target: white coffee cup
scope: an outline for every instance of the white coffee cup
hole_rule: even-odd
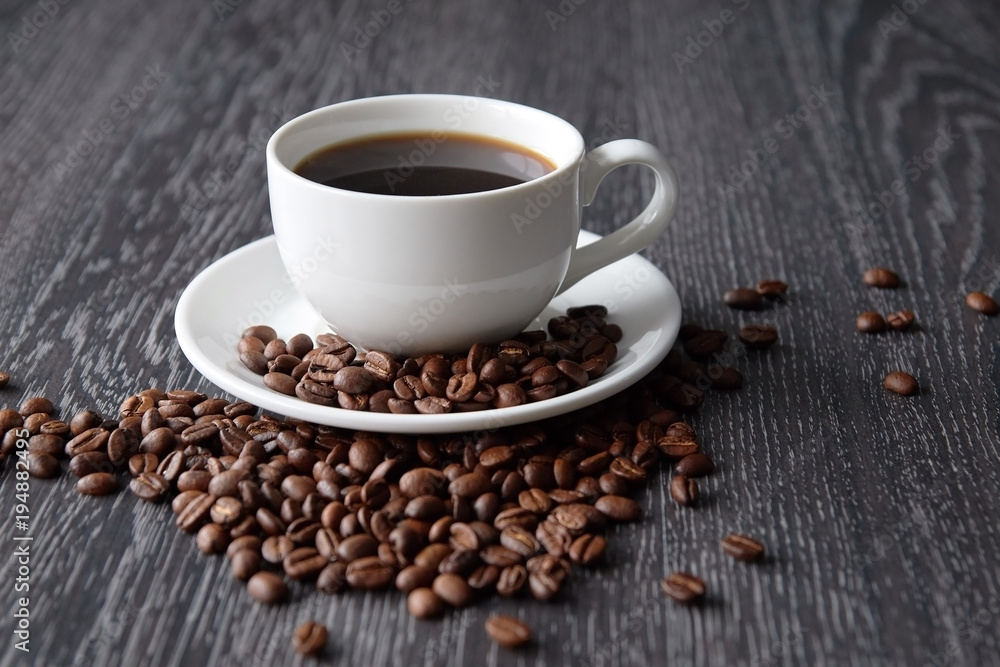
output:
[[[678,196],[677,177],[663,155],[650,144],[636,140],[616,140],[586,152],[582,136],[572,125],[550,113],[513,103],[478,97],[414,94],[360,99],[320,108],[289,121],[272,135],[266,150],[269,198],[277,245],[291,282],[337,334],[362,347],[409,355],[466,349],[474,342],[497,342],[520,333],[544,308],[552,298],[596,270],[650,245],[664,230],[675,214]],[[367,137],[422,131],[447,141],[448,133],[472,134],[514,143],[548,159],[556,168],[552,172],[520,184],[489,191],[437,196],[402,196],[364,193],[322,185],[295,173],[296,166],[322,148]],[[614,168],[635,162],[652,168],[656,182],[651,201],[634,220],[598,242],[576,249],[582,207],[590,203],[602,178]],[[434,148],[426,142],[400,158],[416,167]]]

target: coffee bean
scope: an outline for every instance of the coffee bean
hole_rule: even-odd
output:
[[[217,498],[210,494],[201,494],[190,502],[177,517],[176,524],[181,531],[191,533],[195,532],[208,520],[211,509]],[[157,483],[156,478],[163,480],[161,476],[152,473],[147,475],[151,487]],[[133,480],[133,484],[138,481],[141,477]],[[140,495],[143,500],[147,498]],[[134,494],[136,489],[132,487]]]
[[[394,577],[393,569],[375,556],[358,558],[347,565],[346,580],[353,588],[364,590],[373,590],[385,588],[391,584]]]
[[[898,275],[890,269],[882,267],[875,267],[865,271],[862,278],[863,282],[869,286],[881,288],[897,288],[900,284],[900,279]]]
[[[860,332],[867,333],[879,333],[885,331],[886,327],[886,322],[882,315],[874,311],[866,311],[857,316],[856,321],[856,327]]]
[[[215,523],[208,523],[201,527],[196,536],[196,544],[199,550],[206,554],[214,554],[221,553],[226,550],[230,542],[230,537],[228,531],[221,526]]]
[[[734,368],[715,365],[709,367],[708,374],[711,379],[713,389],[730,391],[741,388],[743,383],[743,376],[741,372]]]
[[[701,452],[687,455],[680,459],[675,466],[675,471],[677,475],[682,475],[689,478],[701,477],[712,474],[715,469],[714,463],[710,457]]]
[[[599,535],[584,534],[575,539],[568,549],[567,556],[575,563],[586,566],[592,566],[597,564],[603,560],[606,549],[606,539]]]
[[[433,592],[442,600],[451,606],[457,608],[463,608],[469,605],[473,598],[473,591],[465,579],[456,574],[445,573],[437,576],[434,580],[432,586]]]
[[[4,371],[0,371],[0,390],[5,389],[9,383],[10,377],[9,373]]]
[[[630,498],[616,495],[606,495],[601,497],[594,503],[594,507],[609,518],[619,522],[630,522],[638,520],[641,515],[641,509],[638,503]]]
[[[889,314],[886,318],[889,327],[894,330],[899,331],[905,331],[911,328],[915,321],[915,316],[913,312],[908,310],[902,310]]]
[[[706,589],[704,581],[692,574],[684,572],[674,572],[661,581],[661,589],[664,594],[680,604],[690,605],[701,602],[705,598]]]
[[[265,344],[277,338],[277,333],[272,327],[264,325],[255,325],[244,329],[241,335],[242,338],[256,338]]]
[[[22,416],[26,417],[30,415],[39,413],[52,415],[55,411],[55,407],[50,399],[40,396],[34,396],[25,399],[20,406],[18,411]]]
[[[36,478],[43,479],[50,479],[58,476],[61,471],[59,461],[54,457],[47,453],[33,452],[29,452],[27,456],[28,470],[29,475]],[[16,431],[8,431],[13,434]]]
[[[118,484],[117,478],[114,474],[107,472],[93,472],[79,479],[77,483],[77,489],[80,494],[97,496],[110,494],[117,490]]]
[[[241,581],[247,581],[261,569],[261,562],[262,558],[259,550],[250,548],[245,548],[234,553],[231,559],[231,571],[234,577]]]
[[[282,561],[282,566],[286,574],[294,580],[302,580],[317,576],[322,571],[329,561],[313,547],[299,547],[288,553]]]
[[[787,292],[788,286],[785,282],[775,279],[766,279],[758,282],[755,288],[756,292],[765,298],[770,299],[774,299],[783,295]]]
[[[549,518],[539,523],[535,533],[536,537],[548,554],[558,557],[565,556],[573,540],[570,530],[554,519]]]
[[[346,563],[362,558],[374,556],[377,554],[379,542],[373,537],[367,534],[358,534],[343,538],[337,548],[336,552],[338,559]]]
[[[130,481],[129,487],[133,494],[139,498],[148,502],[160,502],[170,490],[170,484],[163,476],[153,472],[141,472]],[[193,531],[198,526],[194,526],[190,529]],[[206,513],[210,506],[206,509]]]
[[[888,374],[885,379],[883,384],[886,389],[900,395],[908,396],[916,394],[919,390],[919,384],[915,377],[908,373],[901,371],[897,371]]]
[[[500,534],[500,539],[501,545],[515,552],[525,558],[533,556],[541,550],[541,545],[538,539],[530,532],[523,527],[514,525],[503,529]]]
[[[104,449],[109,437],[109,432],[100,427],[95,427],[84,432],[68,441],[65,446],[65,452],[67,456],[72,457],[85,452]]]
[[[518,496],[518,502],[521,507],[531,512],[539,514],[546,514],[554,504],[548,493],[540,489],[532,488],[520,492]],[[609,462],[610,462],[610,456],[605,455]]]
[[[418,588],[429,588],[438,574],[436,569],[415,565],[409,565],[401,570],[396,576],[395,581],[395,585],[397,589],[404,593],[409,593]]]
[[[265,604],[276,604],[285,600],[289,592],[287,584],[281,575],[268,571],[259,571],[251,576],[247,584],[247,590],[251,597],[258,602]]]
[[[683,475],[677,475],[671,480],[670,487],[671,497],[680,505],[685,506],[691,506],[697,503],[699,496],[698,482]]]
[[[505,597],[512,597],[518,594],[528,582],[528,573],[526,568],[520,564],[513,564],[503,568],[500,572],[496,587],[497,593]]]
[[[515,649],[523,646],[530,642],[532,638],[531,630],[527,625],[512,617],[501,615],[494,615],[486,621],[485,628],[487,633],[493,641],[506,648]]]
[[[647,474],[645,470],[628,459],[622,457],[618,457],[611,462],[608,470],[615,475],[632,484],[639,484],[645,482]]]
[[[294,631],[293,638],[293,646],[296,652],[301,655],[308,656],[319,655],[325,647],[328,637],[328,632],[325,626],[314,621],[310,620],[303,623]]]
[[[778,336],[777,330],[772,326],[759,324],[748,324],[741,328],[739,334],[739,338],[749,349],[764,349],[773,345],[777,342]]]
[[[739,287],[726,291],[723,297],[723,302],[729,307],[742,310],[756,310],[761,308],[763,304],[763,299],[761,294],[757,290],[743,287]]]
[[[71,474],[79,478],[82,478],[93,473],[104,472],[110,472],[115,469],[111,464],[107,455],[101,451],[92,451],[83,453],[72,458],[69,463],[68,470]]]
[[[440,617],[444,612],[445,608],[445,603],[443,599],[429,587],[419,587],[410,591],[407,597],[407,609],[412,616],[423,619]]]
[[[17,411],[9,408],[0,410],[0,433],[5,433],[23,426],[24,419],[22,415]]]
[[[970,293],[966,297],[966,304],[975,311],[988,316],[994,316],[1000,313],[1000,306],[997,301],[987,294],[981,291],[975,291]]]
[[[329,594],[335,594],[343,590],[347,587],[347,582],[346,573],[347,565],[339,561],[328,564],[320,573],[317,579],[317,590]]]
[[[729,534],[721,542],[722,551],[737,560],[748,562],[754,562],[760,560],[763,556],[765,549],[763,544],[745,535],[737,534]]]
[[[493,491],[493,487],[489,477],[484,474],[476,472],[472,472],[461,476],[456,479],[449,484],[448,491],[450,495],[457,496],[464,498],[475,498],[485,493]]]

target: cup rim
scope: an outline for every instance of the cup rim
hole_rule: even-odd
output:
[[[291,178],[301,185],[324,192],[332,191],[344,196],[413,202],[421,201],[432,202],[462,200],[504,195],[517,191],[543,186],[550,181],[565,178],[567,172],[579,166],[585,154],[585,147],[582,135],[572,124],[560,117],[546,111],[514,102],[493,98],[468,95],[418,93],[375,96],[352,99],[313,109],[289,120],[279,127],[268,140],[265,152],[268,169],[276,169],[283,175]],[[488,102],[543,117],[547,122],[560,124],[571,132],[576,145],[572,151],[572,157],[542,176],[517,184],[491,190],[466,193],[427,196],[372,193],[349,190],[318,183],[298,174],[277,156],[277,144],[296,131],[297,126],[337,109],[376,104],[386,104],[398,101],[453,103],[471,99]],[[554,158],[546,154],[547,159],[555,162]],[[367,135],[359,135],[351,139],[361,138]],[[518,141],[504,138],[514,144]]]

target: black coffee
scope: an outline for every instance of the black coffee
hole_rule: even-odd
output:
[[[327,147],[305,158],[293,171],[312,181],[332,187],[366,193],[407,196],[438,196],[488,191],[516,185],[542,176],[554,170],[555,166],[546,158],[522,146],[494,138],[470,134],[437,131],[373,136]]]

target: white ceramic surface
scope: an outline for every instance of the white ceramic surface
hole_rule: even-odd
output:
[[[624,328],[618,359],[602,377],[580,390],[545,401],[501,409],[439,415],[403,415],[348,411],[338,408],[313,405],[299,399],[274,392],[240,362],[236,348],[241,331],[250,324],[269,323],[285,338],[303,331],[313,336],[328,330],[324,322],[291,285],[279,257],[274,237],[266,237],[228,254],[201,272],[182,293],[175,313],[175,329],[181,349],[196,369],[223,390],[275,413],[329,425],[380,432],[435,433],[491,429],[548,418],[590,405],[623,390],[643,377],[666,355],[675,340],[681,321],[681,302],[672,284],[654,265],[638,255],[631,255],[588,276],[549,303],[528,329],[543,328],[550,317],[563,314],[568,307],[602,303],[610,309],[610,320]],[[590,243],[600,237],[585,231],[580,233],[580,244]]]
[[[515,335],[540,313],[553,296],[599,268],[648,246],[661,234],[674,215],[677,199],[677,178],[661,152],[638,140],[616,140],[585,154],[583,138],[571,124],[543,111],[493,99],[446,95],[399,95],[355,100],[314,110],[288,122],[273,134],[266,151],[270,205],[279,251],[294,284],[337,333],[366,347],[413,355],[429,351],[464,349],[477,340]],[[320,185],[294,173],[301,161],[323,148],[355,139],[406,132],[426,132],[433,137],[399,159],[404,168],[422,165],[452,131],[516,143],[548,158],[557,168],[549,174],[518,185],[485,192],[425,197],[362,193]],[[584,253],[572,251],[580,228],[581,207],[591,202],[602,178],[615,167],[632,163],[648,165],[656,175],[656,188],[649,204],[637,218]]]

